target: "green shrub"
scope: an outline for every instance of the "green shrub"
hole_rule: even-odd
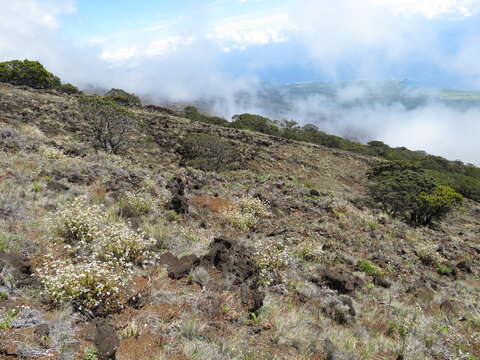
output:
[[[260,132],[271,135],[279,135],[279,128],[275,125],[273,121],[267,118],[262,116],[245,113],[246,114],[242,114],[233,116],[231,126],[238,129],[246,129]]]
[[[104,96],[106,100],[109,100],[123,106],[142,106],[142,103],[139,97],[134,94],[130,93],[127,92],[121,89],[111,89],[111,90],[107,92]]]
[[[87,348],[84,352],[83,356],[82,356],[81,360],[98,360],[97,352],[95,348]]]
[[[125,217],[139,217],[147,214],[152,210],[155,205],[155,201],[150,194],[141,192],[127,192],[123,198],[119,203],[120,210],[120,214]]]
[[[376,265],[366,260],[362,260],[358,262],[358,269],[366,274],[366,275],[373,276],[381,274],[382,270]]]
[[[414,225],[421,226],[426,226],[430,225],[435,221],[441,220],[452,209],[460,207],[462,203],[462,196],[449,187],[436,184],[435,179],[428,174],[416,164],[399,161],[394,161],[381,164],[372,168],[368,174],[369,179],[372,181],[368,188],[369,193],[373,200],[379,204],[383,210],[394,216],[402,217]]]
[[[194,121],[198,121],[214,125],[221,126],[228,126],[231,124],[225,119],[220,117],[212,116],[208,116],[201,113],[198,110],[195,106],[188,106],[184,109],[185,117],[187,118]]]
[[[182,156],[185,165],[190,166],[207,171],[218,171],[233,170],[238,168],[238,151],[231,145],[220,137],[206,134],[194,134],[186,137],[182,142],[179,152]]]
[[[85,96],[80,99],[80,105],[81,111],[90,128],[91,134],[97,145],[103,150],[109,153],[118,154],[126,148],[130,141],[129,136],[132,132],[135,126],[135,120],[132,112],[120,106],[114,102],[97,96]]]
[[[38,61],[22,60],[24,61],[16,60],[3,62],[0,63],[0,82],[4,82],[16,85],[23,85],[38,89],[52,89],[60,86],[61,82],[60,79],[49,72]]]
[[[437,267],[437,269],[438,273],[442,275],[447,276],[451,275],[453,273],[453,269],[447,265],[439,264]]]
[[[417,205],[417,197],[422,193],[431,193],[436,186],[432,178],[424,173],[421,169],[412,164],[401,162],[387,162],[374,167],[369,171],[368,176],[372,182],[369,186],[368,191],[372,198],[381,205],[384,211],[394,216],[400,216],[409,217],[415,209]]]
[[[425,225],[431,224],[433,220],[440,220],[446,216],[450,210],[458,208],[463,204],[463,197],[448,186],[437,185],[431,193],[422,193],[418,195],[416,199],[417,203],[417,207],[413,214],[413,220],[416,224]]]
[[[81,91],[75,86],[69,83],[65,84],[63,84],[57,87],[56,89],[59,91],[63,93],[74,95],[75,94],[82,94],[82,91]]]

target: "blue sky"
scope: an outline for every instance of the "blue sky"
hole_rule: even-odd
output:
[[[407,78],[423,86],[429,86],[480,89],[480,68],[473,59],[480,57],[480,50],[477,41],[480,31],[479,0],[471,0],[325,0],[101,0],[26,0],[19,2],[0,0],[7,21],[0,37],[0,57],[10,57],[28,54],[29,40],[24,38],[29,31],[36,36],[35,43],[56,41],[55,47],[68,47],[88,54],[90,63],[93,57],[106,66],[130,69],[158,59],[159,66],[167,58],[182,56],[194,57],[201,53],[208,59],[210,67],[229,76],[255,78],[259,81],[278,83],[313,81],[351,81],[360,79],[383,80]],[[12,36],[13,26],[9,26],[9,22],[28,29]],[[50,52],[46,61],[54,66],[59,62]],[[38,51],[34,55],[41,59],[43,55]]]
[[[388,32],[396,30],[381,23],[377,31],[387,33],[386,38],[373,39],[372,43],[358,44],[346,34],[340,34],[339,43],[340,53],[331,58],[329,53],[315,55],[316,50],[322,46],[322,35],[318,39],[318,44],[307,36],[302,36],[297,24],[302,22],[302,15],[308,18],[305,23],[325,20],[320,15],[315,18],[315,12],[321,13],[327,2],[321,0],[311,2],[307,7],[313,9],[313,14],[299,14],[299,5],[305,1],[283,0],[217,0],[208,1],[190,0],[144,0],[140,2],[125,0],[75,0],[75,10],[59,17],[63,37],[76,44],[98,46],[101,58],[111,63],[137,63],[144,58],[164,56],[205,36],[213,37],[221,44],[215,58],[215,65],[221,70],[236,76],[256,76],[262,81],[277,83],[315,81],[346,81],[359,79],[384,80],[400,78],[407,78],[423,86],[465,88],[477,88],[477,81],[465,69],[458,71],[457,61],[468,39],[477,35],[480,16],[476,14],[477,6],[476,1],[468,0],[372,0],[373,6],[389,12],[388,17],[399,23],[410,24],[421,33],[401,34],[406,29],[401,26],[398,30],[401,41],[418,43],[419,49],[410,49],[400,56],[385,57],[385,53],[395,52],[395,47],[387,42],[399,40]],[[373,70],[358,71],[358,61],[365,63],[372,62]],[[340,15],[337,23],[340,28],[344,26],[343,21],[353,21],[357,19]],[[368,10],[358,16],[369,16],[375,21],[376,12]],[[348,49],[350,39],[353,45],[352,49]],[[347,6],[353,1],[342,1]],[[336,47],[330,43],[325,48]],[[355,32],[355,26],[347,30]],[[346,9],[339,5],[338,11]],[[330,36],[336,37],[334,30]]]

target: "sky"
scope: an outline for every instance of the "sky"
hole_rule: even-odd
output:
[[[419,86],[426,87],[480,90],[480,0],[174,0],[0,0],[2,19],[0,23],[0,61],[22,58],[38,60],[65,81],[81,86],[118,87],[141,94],[149,94],[155,99],[188,103],[203,98],[219,100],[218,114],[228,117],[241,111],[255,112],[255,108],[240,108],[234,96],[241,90],[254,94],[260,83],[278,84],[315,81],[341,82],[345,81],[406,79]],[[388,140],[394,146],[408,145],[413,148],[478,163],[479,146],[471,135],[480,132],[476,112],[460,113],[433,104],[430,108],[414,113],[402,108],[362,109],[342,115],[343,123],[328,123],[328,131],[342,135],[355,127],[372,138]],[[306,99],[299,104],[292,104],[297,111],[290,116],[301,123],[308,122],[310,113],[325,102]],[[469,125],[463,135],[458,133],[458,119]],[[409,136],[413,130],[420,133],[415,136]],[[431,128],[432,124],[445,131]]]
[[[424,86],[480,89],[480,67],[473,57],[480,54],[475,38],[480,33],[479,0],[315,0],[144,0],[140,1],[120,0],[0,0],[3,9],[12,15],[1,27],[7,28],[0,37],[0,58],[10,58],[15,56],[46,57],[27,49],[30,41],[49,42],[54,37],[89,54],[112,67],[133,67],[142,63],[205,46],[215,66],[223,72],[237,76],[251,76],[265,82],[284,83],[311,81],[348,81],[361,79],[382,80],[406,78]],[[37,34],[44,35],[45,39],[36,39]],[[16,37],[26,38],[19,44]]]

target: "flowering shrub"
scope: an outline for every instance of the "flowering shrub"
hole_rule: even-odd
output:
[[[270,212],[268,211],[267,206],[264,202],[256,198],[248,197],[240,200],[238,206],[223,213],[226,219],[226,220],[236,227],[243,230],[247,230],[253,228],[257,224],[259,219],[264,218],[270,216]]]
[[[53,303],[57,305],[64,303],[72,303],[75,308],[80,311],[86,311],[107,313],[121,309],[125,298],[127,282],[126,274],[122,271],[112,271],[112,268],[107,264],[93,260],[86,263],[73,263],[67,260],[50,260],[45,263],[44,266],[37,271],[37,275],[42,283],[47,294]]]
[[[155,204],[155,202],[149,194],[137,192],[128,192],[120,203],[121,211],[124,216],[131,217],[146,215],[151,211]]]
[[[284,246],[277,244],[271,244],[258,250],[257,250],[254,256],[254,260],[259,269],[259,281],[261,285],[267,287],[271,285],[277,279],[279,274],[279,270],[285,268],[290,262],[290,257],[287,252]]]
[[[134,231],[124,223],[116,223],[107,226],[102,230],[102,234],[93,244],[93,252],[100,259],[122,266],[133,264],[142,264],[147,261],[150,257],[149,247],[155,245],[156,240],[148,238],[144,233],[138,233]]]
[[[415,251],[417,255],[422,261],[424,263],[428,265],[435,265],[440,263],[444,260],[442,256],[437,252],[438,247],[435,243],[423,242],[415,245]]]
[[[138,233],[122,222],[109,223],[102,206],[88,204],[85,200],[80,198],[64,206],[58,211],[54,220],[56,233],[60,237],[62,241],[68,244],[72,254],[85,257],[97,259],[112,263],[117,266],[130,266],[133,264],[143,264],[150,256],[148,248],[154,244],[156,240],[147,238],[144,233]]]
[[[323,251],[316,242],[310,239],[301,243],[294,253],[296,257],[303,261],[310,262],[319,262],[323,259],[325,255]]]
[[[106,223],[106,217],[103,207],[96,205],[89,205],[83,198],[77,198],[76,200],[61,207],[57,212],[52,220],[54,228],[54,232],[65,242],[69,244],[77,242],[89,243],[100,236],[102,224]]]
[[[60,150],[56,148],[50,146],[42,145],[39,150],[40,154],[44,156],[44,157],[48,159],[53,160],[61,159],[66,157],[64,153]]]

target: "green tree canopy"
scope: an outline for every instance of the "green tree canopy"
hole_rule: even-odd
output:
[[[38,61],[22,60],[24,61],[16,60],[4,62],[0,62],[0,82],[4,82],[16,85],[23,85],[38,89],[52,89],[61,85],[60,79],[48,71]]]
[[[234,115],[232,119],[232,127],[239,129],[246,129],[260,132],[271,135],[278,135],[279,129],[271,120],[267,118],[262,116],[245,113],[245,114]]]
[[[393,216],[402,217],[414,225],[423,226],[431,225],[435,221],[439,221],[451,210],[462,205],[462,196],[449,187],[437,184],[434,178],[416,164],[407,162],[397,161],[393,161],[380,164],[372,168],[368,174],[371,183],[368,188],[369,193],[373,200],[380,205],[382,209]]]
[[[127,92],[121,89],[112,89],[105,94],[105,98],[114,102],[120,105],[127,106],[140,106],[143,104],[142,103],[139,97],[134,94],[130,93]]]

